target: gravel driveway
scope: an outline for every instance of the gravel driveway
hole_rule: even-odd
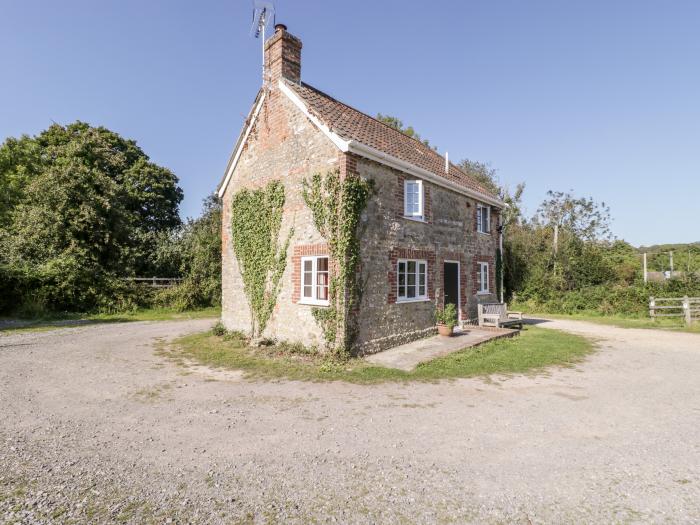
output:
[[[41,332],[0,335],[0,522],[205,522],[209,523],[337,521],[343,523],[466,523],[700,522],[700,335],[617,328],[558,320],[544,325],[599,337],[601,349],[576,369],[553,369],[547,375],[370,386],[337,383],[243,382],[236,373],[211,373],[204,369],[185,369],[159,356],[153,345],[160,339],[206,329],[213,321],[191,321],[108,324]]]

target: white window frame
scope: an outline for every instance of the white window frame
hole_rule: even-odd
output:
[[[483,295],[490,294],[489,285],[489,280],[490,274],[489,263],[485,262],[478,262],[478,276],[477,283],[478,287],[477,291],[477,295]]]
[[[396,302],[398,303],[421,302],[430,300],[428,296],[428,264],[426,260],[416,259],[399,259],[396,264]],[[407,294],[404,297],[400,296],[399,281],[399,268],[402,263],[406,265],[406,270],[405,274],[408,275],[408,263],[412,262],[416,264],[415,278],[416,296],[408,298]],[[419,269],[421,264],[424,265],[425,271],[424,295],[419,295],[420,285],[420,274]],[[407,280],[404,286],[407,291],[408,285]]]
[[[491,207],[485,204],[477,203],[477,229],[478,233],[487,234],[491,234]],[[485,208],[486,212],[486,225],[484,222],[482,212]]]
[[[404,216],[411,219],[420,220],[424,220],[424,188],[422,180],[404,180]],[[408,210],[408,187],[413,184],[417,185],[418,189],[418,210]]]
[[[318,274],[318,260],[323,258],[328,259],[328,286],[330,286],[330,260],[328,255],[320,255],[316,256],[305,256],[301,258],[300,267],[300,296],[299,303],[303,304],[321,306],[329,306],[329,300],[317,299],[318,284],[317,280]],[[304,267],[306,261],[312,261],[312,281],[311,285],[312,297],[304,297],[304,279],[305,275]]]

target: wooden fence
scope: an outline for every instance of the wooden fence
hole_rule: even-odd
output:
[[[683,318],[688,327],[695,321],[700,320],[700,297],[684,297],[680,298],[660,298],[650,297],[649,306],[649,314],[652,319],[664,317],[676,317]]]
[[[180,278],[145,277],[131,277],[124,279],[128,281],[133,282],[145,285],[155,288],[168,288],[176,286],[182,282],[182,279]]]

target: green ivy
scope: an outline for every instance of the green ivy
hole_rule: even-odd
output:
[[[279,237],[285,200],[284,186],[278,181],[271,181],[266,187],[254,190],[242,189],[234,195],[232,205],[231,233],[233,249],[238,262],[244,285],[244,289],[251,312],[251,336],[256,337],[262,334],[274,308],[280,289],[279,284],[286,266],[287,252],[294,229],[290,229],[286,240],[279,247]]]
[[[372,183],[356,176],[348,176],[341,180],[339,169],[334,169],[323,175],[316,173],[308,180],[303,180],[303,197],[312,214],[315,226],[328,243],[330,256],[334,264],[329,285],[329,308],[314,308],[313,313],[315,319],[323,331],[328,346],[337,351],[338,355],[344,357],[348,356],[353,343],[355,330],[347,326],[348,313],[360,299],[360,291],[357,278],[357,269],[359,261],[359,243],[357,232],[361,214],[366,205],[372,190]]]

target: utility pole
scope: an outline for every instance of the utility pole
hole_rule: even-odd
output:
[[[647,262],[647,255],[646,251],[643,255],[643,265],[644,283],[646,284],[648,281]]]
[[[671,277],[673,277],[674,268],[673,255],[673,251],[671,251],[669,252],[670,260],[670,267]]]

